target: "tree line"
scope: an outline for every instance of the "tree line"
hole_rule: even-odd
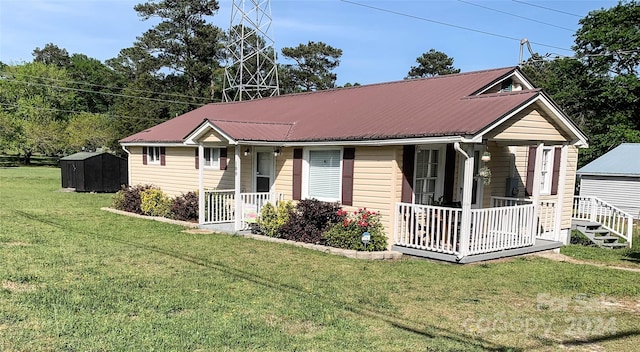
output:
[[[79,53],[72,54],[52,43],[33,49],[33,62],[10,65],[0,63],[0,150],[18,152],[28,161],[33,153],[59,155],[105,147],[119,152],[117,140],[208,103],[221,101],[224,82],[224,63],[230,55],[230,34],[209,22],[219,8],[218,0],[153,0],[133,6],[142,20],[157,18],[160,22],[140,35],[131,47],[120,50],[117,56],[104,62]],[[522,68],[537,86],[543,88],[591,138],[591,147],[580,154],[581,164],[591,160],[622,142],[640,142],[640,84],[638,76],[640,30],[636,23],[640,15],[640,4],[635,1],[620,2],[616,7],[594,11],[581,20],[574,47],[575,58],[553,58],[535,53]],[[311,41],[281,50],[284,63],[277,64],[281,94],[336,88],[337,75],[333,71],[339,66],[342,50],[321,42]],[[461,72],[453,64],[453,58],[431,48],[416,59],[416,65],[410,68],[405,79],[451,74]]]

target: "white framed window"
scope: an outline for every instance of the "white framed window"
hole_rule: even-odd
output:
[[[204,167],[207,168],[219,168],[220,150],[220,148],[206,147],[204,149]]]
[[[543,147],[542,155],[541,176],[541,181],[540,194],[547,195],[551,194],[552,182],[553,167],[554,155],[554,147]]]
[[[306,198],[314,198],[323,201],[335,202],[341,200],[342,170],[342,148],[337,148],[333,149],[305,149],[303,172],[304,177],[303,182],[303,196]]]
[[[440,158],[442,151],[438,148],[420,148],[416,153],[415,169],[414,196],[414,204],[430,205],[437,201],[441,191],[442,178],[440,176],[443,171],[443,165],[440,165]]]
[[[147,150],[147,163],[150,164],[160,164],[161,162],[161,148],[159,147],[148,147]]]

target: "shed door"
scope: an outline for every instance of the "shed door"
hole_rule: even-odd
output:
[[[70,188],[77,188],[77,168],[75,164],[76,163],[68,163],[66,173],[68,178],[66,187]]]

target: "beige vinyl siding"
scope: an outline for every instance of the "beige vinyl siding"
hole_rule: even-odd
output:
[[[491,197],[495,196],[499,197],[512,196],[506,194],[506,186],[507,178],[511,177],[513,166],[513,155],[508,146],[500,146],[494,142],[489,142],[487,145],[487,149],[491,154],[491,160],[483,165],[487,166],[492,171],[491,183],[488,185],[484,185],[482,207],[486,208],[491,206]],[[514,177],[516,176],[514,171]]]
[[[493,132],[489,135],[489,139],[500,141],[528,140],[533,141],[551,141],[564,142],[569,138],[557,126],[552,120],[548,118],[537,109],[533,104],[517,114],[504,123],[498,130]]]
[[[355,151],[353,191],[353,206],[343,207],[348,211],[354,211],[360,208],[366,208],[371,211],[380,212],[381,220],[390,243],[392,243],[393,229],[393,218],[395,211],[395,205],[399,198],[401,183],[401,177],[398,181],[398,175],[402,176],[398,163],[402,153],[396,146],[391,147],[358,147]]]
[[[145,184],[149,184],[157,186],[170,196],[176,196],[186,192],[199,190],[199,170],[195,168],[195,147],[166,147],[165,158],[165,165],[153,164],[143,165],[142,147],[129,147],[130,154],[129,158],[131,185]],[[233,173],[234,163],[233,159],[234,148],[228,148],[228,165],[227,170],[204,168],[204,182],[205,188],[229,189],[234,189],[234,177]]]
[[[275,191],[283,194],[285,199],[291,200],[293,197],[293,148],[281,148],[281,154],[276,157],[275,178]]]

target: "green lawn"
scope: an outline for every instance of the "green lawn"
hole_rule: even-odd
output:
[[[612,266],[620,266],[640,269],[640,226],[636,224],[633,235],[632,247],[630,248],[611,250],[593,246],[573,245],[566,246],[561,249],[561,253],[572,257],[578,259],[590,262],[601,263]]]
[[[297,247],[225,235],[190,235],[178,226],[122,216],[98,210],[110,204],[110,195],[61,193],[58,168],[0,168],[0,351],[172,350],[225,351],[231,350],[376,351],[445,351],[598,350],[630,351],[640,346],[640,282],[638,273],[550,261],[532,256],[486,264],[460,266],[413,259],[394,261],[368,261],[338,257]]]

